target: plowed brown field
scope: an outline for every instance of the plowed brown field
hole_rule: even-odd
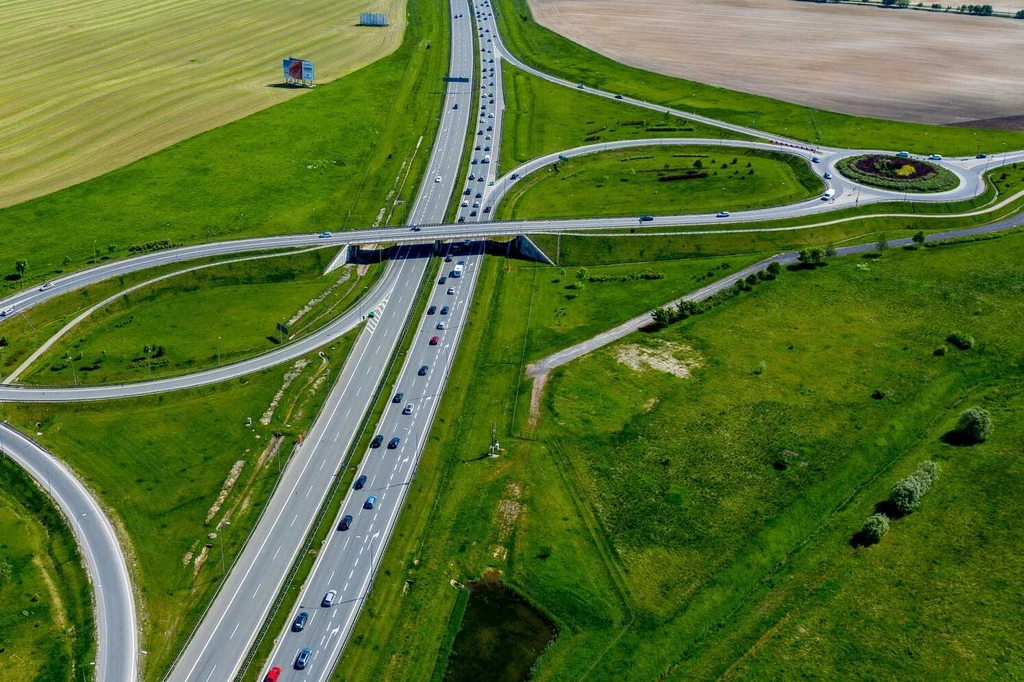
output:
[[[589,48],[630,65],[688,79],[851,114],[930,123],[960,123],[985,119],[1021,117],[994,123],[992,127],[1024,127],[1024,25],[1022,20],[800,2],[792,0],[529,0],[538,22]],[[1024,0],[1006,0],[997,9],[1024,7]]]

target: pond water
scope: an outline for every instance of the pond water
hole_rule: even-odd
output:
[[[484,679],[490,682],[520,682],[528,679],[532,665],[557,632],[554,626],[515,593],[502,584],[499,573],[487,573],[481,581],[467,584],[471,596],[460,629],[455,639],[445,678],[446,682],[476,682]]]

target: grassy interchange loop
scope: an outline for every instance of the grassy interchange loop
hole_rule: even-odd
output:
[[[921,193],[932,193],[946,191],[957,188],[959,181],[955,174],[939,165],[918,159],[904,158],[889,154],[864,154],[843,158],[836,163],[836,168],[846,177],[856,182],[872,187],[888,190]]]

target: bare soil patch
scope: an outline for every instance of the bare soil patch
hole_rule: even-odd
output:
[[[577,42],[623,63],[675,76],[836,111],[891,119],[946,124],[997,119],[1004,125],[1024,109],[1024,21],[780,0],[529,0],[537,21]]]
[[[681,379],[688,379],[693,369],[701,367],[703,363],[699,354],[692,348],[686,345],[673,342],[663,342],[654,346],[648,346],[636,344],[628,344],[618,347],[616,354],[617,361],[636,371],[654,370],[669,373]]]

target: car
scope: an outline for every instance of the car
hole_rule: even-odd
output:
[[[484,151],[491,151],[491,147],[489,146],[485,146]]]
[[[581,83],[577,85],[577,89],[581,89],[581,90],[585,88],[584,84]]]
[[[895,155],[899,158],[909,158],[910,154],[906,151],[900,151]]]
[[[465,266],[466,264],[464,260],[458,260],[456,264],[461,266]],[[467,243],[466,245],[468,246],[469,244]]]
[[[52,282],[45,282],[39,289],[40,292],[46,291],[50,289],[54,286]]]
[[[266,677],[264,678],[264,682],[277,682],[280,676],[281,672],[281,668],[278,666],[274,666],[268,670]]]
[[[308,622],[309,616],[307,612],[300,612],[296,617],[293,622],[291,628],[293,632],[299,632],[303,630],[307,622]]]
[[[439,337],[437,336],[433,336],[429,341],[429,345],[435,346],[438,345],[439,341]]]
[[[446,328],[446,324],[444,320],[437,322],[436,329],[440,330],[444,330]],[[427,372],[422,372],[423,375]]]
[[[475,165],[479,163],[478,159],[476,159],[474,158],[471,162],[472,165]]]
[[[445,284],[447,280],[447,276],[441,276],[439,279],[439,285],[443,285]]]
[[[404,407],[403,411],[403,415],[411,415],[414,409],[413,403],[409,403]]]
[[[461,202],[461,206],[463,207],[467,207],[469,206],[469,202],[468,200],[464,200]]]
[[[372,319],[376,317],[376,312],[372,310],[368,312],[367,311],[366,316],[367,318]]]
[[[328,608],[333,606],[335,600],[337,596],[337,591],[333,589],[329,589],[326,593],[322,600],[321,605]]]
[[[355,481],[353,485],[355,490],[359,490],[363,488],[367,481],[367,475],[360,475]]]
[[[481,195],[483,194],[478,192],[475,196],[476,199],[481,199],[483,195]]]
[[[475,150],[479,151],[480,149],[481,151],[481,145],[476,145]]]
[[[393,437],[388,444],[388,449],[396,449],[400,442],[400,437]]]
[[[422,228],[419,226],[411,226],[409,230],[417,232],[421,231]]]
[[[731,214],[727,211],[718,211],[720,212],[716,213],[716,217],[723,218],[731,216],[729,215]]]
[[[438,175],[437,177],[436,175],[434,182],[437,183],[441,183],[442,181],[442,176]]]
[[[383,435],[379,434],[372,439],[370,447],[372,448],[376,448],[380,447],[383,442]]]
[[[979,159],[983,159],[987,158],[988,155],[985,153],[978,153],[975,158]]]
[[[297,656],[293,667],[297,670],[303,670],[305,669],[312,654],[311,648],[306,647],[306,648],[301,649]]]
[[[472,210],[470,214],[471,217],[476,217],[478,214],[479,213],[475,210]]]
[[[432,315],[436,313],[436,306],[433,305],[428,308],[427,313],[428,315]]]
[[[419,368],[418,373],[419,376],[426,376],[429,370],[428,365],[424,365]]]
[[[458,103],[455,103],[453,107],[454,110],[457,110],[459,107]]]
[[[654,220],[654,217],[651,215],[644,215],[639,218],[640,223],[641,222],[650,222]]]
[[[469,180],[475,180],[475,174],[471,173],[468,177]]]
[[[440,310],[440,314],[443,315],[447,315],[449,312],[449,307],[447,306],[443,306]]]
[[[467,187],[464,191],[463,194],[468,196],[469,195],[471,194],[471,189]]]
[[[319,233],[318,237],[321,238],[328,238],[332,237],[332,233],[328,231],[324,231],[320,233]]]
[[[454,295],[455,293],[455,288],[453,287],[449,287],[447,291],[447,294],[450,295]]]
[[[825,172],[823,176],[826,180],[832,179],[832,174],[829,172]]]
[[[479,201],[475,201],[473,204],[473,208],[478,208],[480,207],[480,203]]]
[[[934,154],[929,155],[928,159],[931,160],[936,161],[941,160],[943,159],[942,155],[933,153]]]
[[[495,102],[495,100],[494,99],[490,99],[489,102],[490,104],[494,104]]]
[[[616,96],[615,94],[615,99],[621,100],[623,99],[623,95],[619,94],[617,94]]]
[[[393,403],[401,403],[404,398],[404,393],[400,392],[397,392],[394,396],[392,400]]]
[[[453,259],[451,255],[449,254],[448,253],[445,257],[444,262],[448,263],[452,262]]]
[[[486,214],[491,212],[491,206],[486,206],[483,212]]]
[[[813,164],[814,163],[819,163],[820,160],[819,157],[815,156],[813,156],[811,160]]]
[[[520,177],[518,173],[512,173],[510,177],[510,180],[515,180],[519,178]]]
[[[363,508],[369,510],[374,509],[377,502],[377,497],[371,494],[364,503]]]
[[[338,531],[348,531],[353,521],[352,515],[344,515],[338,525]]]
[[[460,216],[458,219],[457,223],[460,224],[464,224],[465,222],[465,218],[464,216]]]

